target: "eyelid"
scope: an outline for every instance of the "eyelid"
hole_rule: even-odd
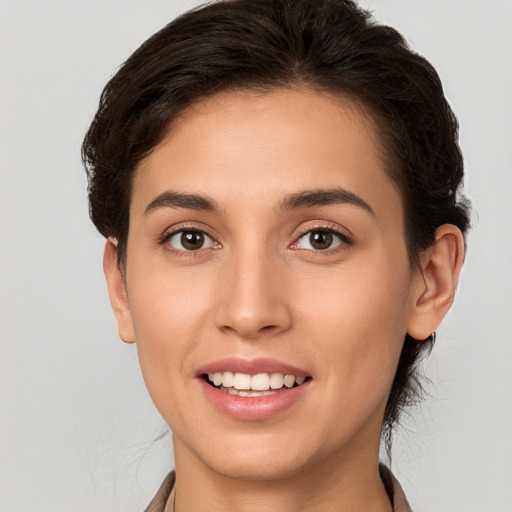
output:
[[[294,238],[292,244],[288,247],[291,249],[309,251],[313,253],[322,253],[327,254],[345,249],[354,244],[354,237],[349,229],[331,221],[309,221],[301,226]],[[212,234],[211,229],[207,226],[199,222],[184,222],[168,227],[157,240],[160,245],[167,245],[167,250],[180,255],[196,255],[206,250],[217,249],[222,248],[222,244],[218,241],[218,237]],[[167,243],[171,238],[182,231],[195,231],[200,232],[212,240],[214,247],[201,248],[195,251],[190,251],[174,248]],[[317,231],[326,231],[331,233],[340,239],[341,243],[335,247],[323,250],[305,249],[294,247],[300,239],[310,233]]]
[[[291,249],[309,251],[315,253],[322,253],[327,254],[345,249],[354,244],[353,236],[350,230],[330,221],[323,221],[309,222],[302,226],[290,246]],[[324,249],[326,250],[305,249],[297,247],[294,247],[303,237],[316,231],[325,231],[331,233],[340,239],[341,243],[332,248]]]
[[[216,236],[213,235],[208,227],[201,223],[187,222],[183,223],[180,223],[167,228],[159,238],[157,242],[161,245],[166,245],[166,249],[170,252],[181,255],[196,255],[206,250],[217,249],[221,248],[222,246],[218,241]],[[182,249],[175,248],[168,243],[171,238],[179,233],[186,231],[201,233],[210,239],[213,243],[213,247],[200,248],[194,251],[189,251]]]
[[[202,232],[209,236],[210,238],[214,239],[218,238],[213,233],[211,228],[201,222],[197,221],[183,221],[169,226],[164,229],[159,237],[159,241],[162,241],[172,235],[178,232],[187,230],[194,231]]]
[[[197,252],[201,250],[208,249],[215,247],[215,241],[208,235],[206,233],[195,230],[190,230],[184,229],[176,232],[170,235],[167,239],[167,243],[174,249],[185,252]],[[187,250],[186,248],[179,248],[171,242],[175,239],[180,240],[180,245],[184,233],[188,233],[201,234],[205,243],[200,247],[196,249]]]

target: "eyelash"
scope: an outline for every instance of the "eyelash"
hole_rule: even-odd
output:
[[[168,232],[165,232],[159,241],[160,245],[164,246],[167,251],[176,256],[183,257],[195,257],[204,255],[204,251],[209,249],[214,250],[222,247],[221,246],[207,230],[193,226],[182,225]],[[177,249],[170,245],[169,242],[172,238],[181,233],[196,233],[201,234],[209,238],[213,243],[213,247],[201,248],[194,250]]]
[[[327,224],[318,225],[310,226],[312,225],[305,226],[290,247],[292,250],[303,251],[307,251],[316,256],[327,255],[333,254],[342,251],[346,250],[353,245],[353,238],[334,224],[329,223]],[[309,235],[320,232],[323,233],[329,233],[337,237],[340,243],[334,247],[322,250],[318,249],[303,249],[296,246],[300,240]]]
[[[339,252],[345,250],[353,244],[352,238],[333,224],[323,224],[321,225],[305,226],[291,244],[289,249],[300,251],[307,251],[315,255],[327,255]],[[199,228],[195,226],[182,225],[164,234],[159,241],[159,244],[165,246],[166,250],[174,255],[182,257],[196,257],[204,254],[204,250],[215,250],[222,247],[208,231],[203,228]],[[213,247],[201,248],[193,250],[176,249],[168,243],[173,237],[181,233],[187,233],[199,233],[209,238],[213,243]],[[308,235],[316,232],[329,233],[333,235],[341,242],[333,248],[322,249],[307,249],[296,247],[299,241]]]

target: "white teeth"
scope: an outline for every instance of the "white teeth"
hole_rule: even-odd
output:
[[[291,375],[286,375],[284,378],[284,385],[288,388],[294,387],[293,386],[295,382],[295,376]]]
[[[231,372],[224,372],[222,378],[222,385],[227,388],[233,387],[234,381],[234,374]]]
[[[233,386],[235,389],[242,390],[247,390],[251,389],[251,376],[246,374],[239,373],[235,373],[233,382]]]
[[[231,394],[235,394],[241,396],[260,396],[271,393],[264,393],[265,391],[282,389],[284,386],[291,389],[295,384],[300,385],[306,381],[306,376],[296,377],[290,374],[286,375],[279,373],[262,373],[254,375],[250,375],[237,372],[237,373],[227,371],[225,372],[217,372],[208,374],[208,379],[217,387],[222,386],[223,390]],[[250,393],[249,389],[257,393]],[[242,394],[237,391],[244,391]]]
[[[278,373],[273,373],[270,377],[270,385],[271,389],[279,389],[283,387],[284,383],[284,378],[282,374]]]
[[[270,391],[251,391],[239,390],[232,388],[227,388],[221,387],[220,389],[225,392],[231,395],[245,397],[259,397],[263,396],[270,395],[274,392]]]
[[[258,374],[251,377],[251,389],[253,390],[264,391],[269,389],[270,382],[270,378],[268,374],[264,373],[262,374]]]

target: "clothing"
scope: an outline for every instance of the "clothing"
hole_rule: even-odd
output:
[[[393,512],[412,512],[404,493],[399,483],[388,468],[380,463],[379,468],[380,475],[393,507]],[[166,504],[174,490],[175,474],[173,470],[167,476],[154,498],[144,512],[164,512]],[[173,512],[173,507],[171,506],[170,512]],[[171,502],[174,502],[171,497]]]
[[[412,512],[412,511],[401,486],[392,473],[385,465],[381,464],[380,463],[379,468],[380,477],[383,482],[393,507],[393,512]]]

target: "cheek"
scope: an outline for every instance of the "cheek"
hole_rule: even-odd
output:
[[[377,294],[374,286],[368,287],[359,281],[358,286],[345,295],[342,291],[331,301],[322,301],[319,296],[316,308],[309,308],[310,323],[304,325],[304,330],[308,329],[307,338],[312,338],[315,349],[310,354],[315,366],[322,370],[317,382],[322,388],[325,400],[317,404],[316,416],[326,447],[347,435],[342,425],[349,425],[356,431],[368,422],[380,428],[382,417],[395,374],[405,334],[404,310],[396,302],[392,308],[393,298],[386,293]]]
[[[333,383],[343,380],[345,389],[350,386],[366,387],[368,393],[380,378],[385,390],[387,383],[391,384],[405,336],[410,294],[410,279],[407,266],[394,269],[387,259],[380,264],[353,266],[346,270],[335,269],[322,280],[316,280],[314,287],[305,287],[296,291],[297,303],[302,305],[301,310],[297,312],[297,318],[301,318],[302,330],[309,332],[306,337],[316,340],[317,349],[313,354],[319,365],[328,366],[331,370],[329,377]]]
[[[137,260],[134,256],[134,270],[129,277],[129,295],[130,309],[134,318],[134,326],[142,342],[146,341],[148,337],[156,342],[161,338],[180,341],[176,333],[185,333],[194,331],[197,327],[198,314],[202,314],[207,306],[211,301],[211,296],[215,286],[213,282],[214,274],[198,266],[194,267],[173,268],[162,258],[155,257],[153,261],[148,261],[145,257],[137,266]]]
[[[307,316],[315,326],[331,326],[345,336],[358,337],[364,333],[381,330],[385,332],[400,332],[405,329],[405,319],[407,315],[410,299],[411,278],[407,264],[401,265],[394,262],[393,252],[384,256],[387,257],[367,259],[343,267],[327,269],[320,276],[312,273],[299,280],[296,301],[302,305],[302,314]],[[314,313],[307,313],[314,308]],[[404,259],[395,258],[400,261]]]
[[[211,290],[216,288],[207,282],[207,276],[192,272],[170,272],[168,268],[156,271],[150,272],[141,271],[134,273],[130,282],[129,297],[141,368],[149,390],[158,393],[163,389],[168,389],[170,380],[177,386],[184,376],[188,377],[192,371],[187,365],[188,357],[201,338],[201,332],[208,321],[209,312],[211,308]]]

